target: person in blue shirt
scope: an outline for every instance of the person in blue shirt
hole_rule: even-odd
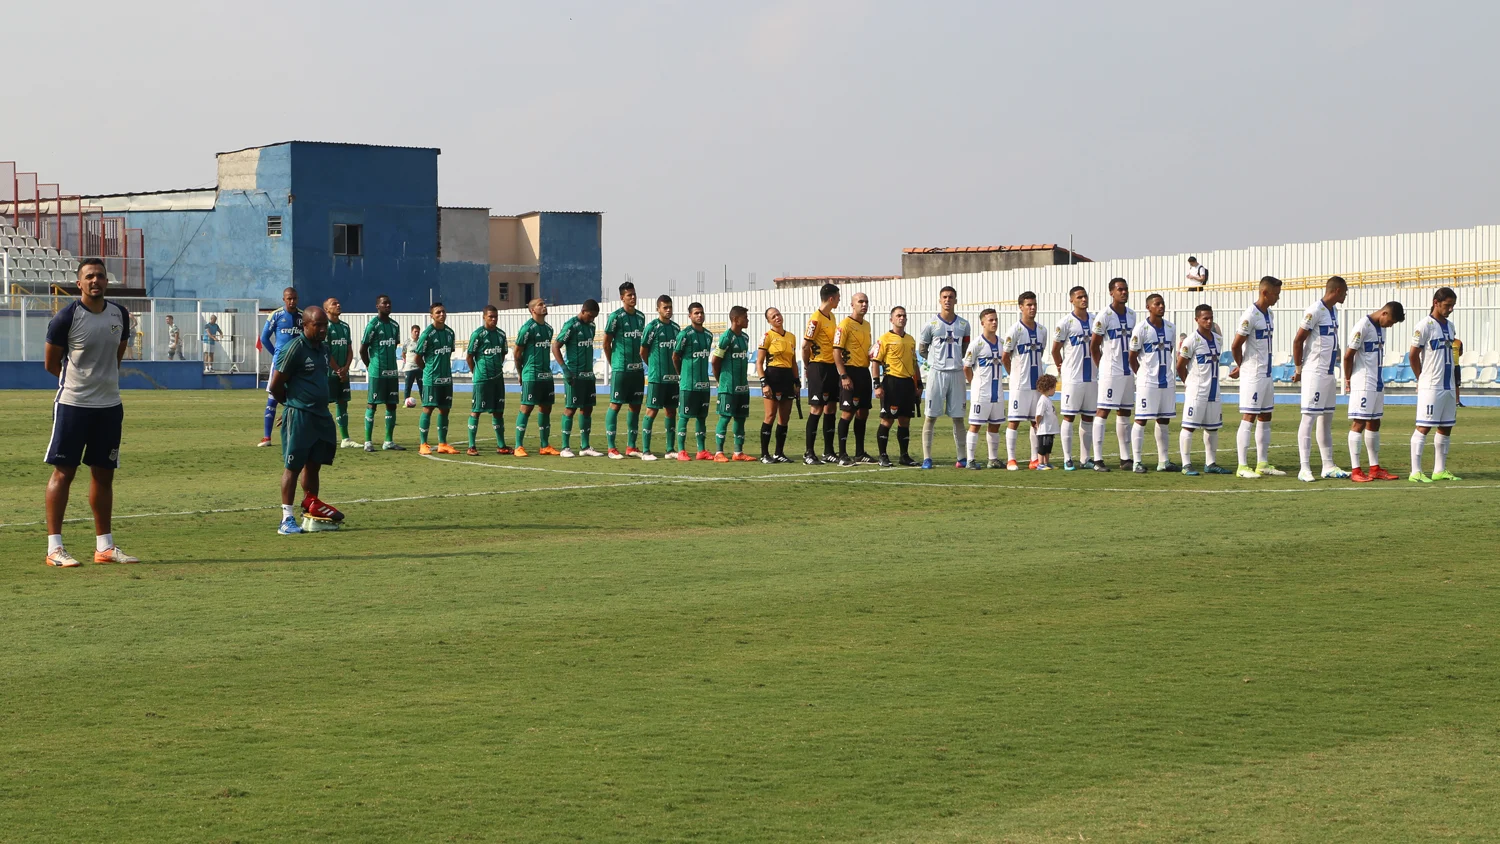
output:
[[[211,370],[214,363],[215,351],[223,332],[217,322],[217,315],[210,315],[202,330],[203,356],[205,371]]]
[[[278,310],[269,317],[260,335],[260,344],[271,356],[274,362],[277,350],[302,331],[302,313],[297,307],[298,296],[295,288],[287,287],[283,292],[282,299],[285,307]],[[272,444],[271,435],[275,422],[277,401],[268,389],[267,402],[265,407],[263,436],[257,446],[268,447]]]

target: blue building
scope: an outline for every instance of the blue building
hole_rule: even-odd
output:
[[[389,294],[397,311],[424,311],[431,300],[442,300],[453,311],[473,311],[491,303],[488,209],[442,209],[438,203],[438,149],[293,141],[218,154],[217,188],[87,197],[88,201],[144,232],[147,295],[161,297],[256,298],[264,309],[277,307],[284,287],[295,286],[305,304],[336,295],[350,311],[371,311],[377,294]],[[600,267],[592,288],[597,291],[602,274],[597,236],[581,263]]]

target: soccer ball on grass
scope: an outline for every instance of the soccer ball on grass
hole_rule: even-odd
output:
[[[408,396],[405,401],[405,408],[415,408],[417,404],[415,397]]]

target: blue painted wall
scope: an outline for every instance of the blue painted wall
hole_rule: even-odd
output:
[[[542,212],[539,229],[541,266],[539,270],[541,293],[551,304],[580,304],[588,298],[609,298],[601,296],[602,271],[601,219],[599,214],[576,212]]]
[[[455,261],[444,261],[439,264],[439,284],[434,293],[435,301],[442,301],[450,312],[480,311],[489,303],[489,264]]]

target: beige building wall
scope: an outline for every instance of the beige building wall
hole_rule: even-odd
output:
[[[528,291],[533,297],[539,288],[540,215],[530,214],[522,216],[490,216],[489,221],[489,258],[492,269],[489,275],[490,287],[490,303],[500,309],[525,307]]]

